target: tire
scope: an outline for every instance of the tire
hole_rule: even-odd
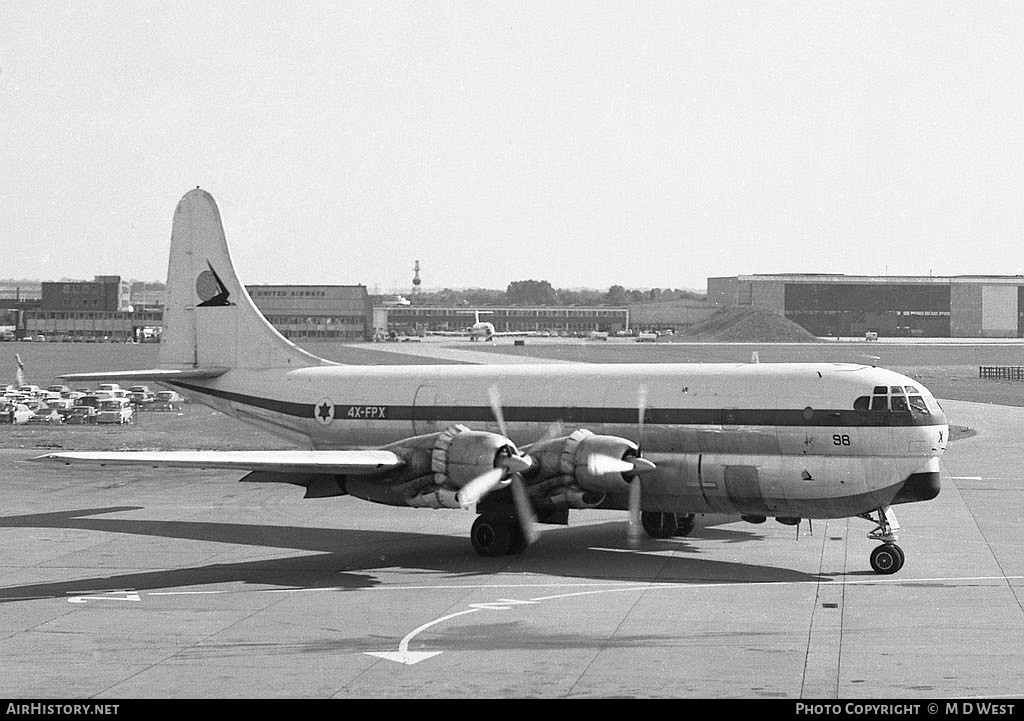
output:
[[[905,560],[905,555],[902,550],[894,544],[882,544],[871,551],[870,562],[873,569],[876,573],[884,575],[894,574],[901,569]]]
[[[479,555],[487,557],[494,557],[508,554],[512,546],[512,537],[509,523],[503,519],[487,515],[481,515],[476,520],[471,529],[471,542],[474,549]]]
[[[672,537],[677,532],[678,526],[678,520],[677,515],[673,513],[651,512],[641,512],[641,523],[645,531],[649,537],[657,539],[666,539]]]

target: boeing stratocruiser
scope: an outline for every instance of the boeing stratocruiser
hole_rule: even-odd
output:
[[[73,380],[130,379],[164,383],[229,415],[276,433],[295,446],[284,450],[61,452],[38,457],[58,462],[241,469],[249,473],[241,480],[301,485],[310,499],[346,495],[398,507],[470,509],[478,514],[469,534],[474,549],[485,557],[523,552],[536,537],[538,524],[567,524],[570,509],[628,510],[629,532],[660,538],[689,534],[703,514],[733,514],[753,523],[860,516],[875,525],[868,536],[881,542],[869,555],[872,568],[883,575],[900,570],[906,556],[897,544],[894,505],[932,499],[940,492],[939,460],[948,443],[948,424],[941,407],[925,387],[905,375],[867,365],[823,363],[424,365],[366,366],[337,364],[301,349],[278,333],[258,311],[233,269],[218,208],[209,193],[196,189],[182,197],[173,220],[165,315],[158,370],[66,374]]]

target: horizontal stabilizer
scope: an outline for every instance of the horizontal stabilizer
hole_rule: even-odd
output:
[[[49,461],[67,464],[124,465],[210,469],[224,469],[294,473],[369,475],[386,472],[404,465],[404,461],[394,452],[383,450],[269,450],[258,451],[87,451],[52,453],[32,458],[33,461]]]
[[[65,374],[58,376],[63,380],[91,382],[92,381],[115,380],[167,382],[182,379],[191,379],[212,378],[220,376],[230,370],[225,367],[213,367],[211,368],[158,369],[86,372]]]

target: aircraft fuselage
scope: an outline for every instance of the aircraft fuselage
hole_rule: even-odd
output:
[[[657,472],[643,483],[643,510],[682,513],[734,513],[780,517],[843,517],[906,501],[927,500],[938,493],[938,457],[949,441],[946,416],[925,388],[910,378],[887,370],[857,364],[588,364],[496,366],[319,366],[286,372],[238,369],[220,379],[175,384],[187,392],[199,393],[216,408],[316,450],[380,446],[414,436],[439,432],[456,423],[496,432],[500,429],[488,400],[489,390],[497,388],[508,435],[520,448],[552,434],[554,428],[585,428],[595,433],[631,439],[641,445],[643,455],[657,464]],[[612,495],[601,506],[624,508],[626,500]],[[275,388],[274,398],[252,394],[255,388]]]

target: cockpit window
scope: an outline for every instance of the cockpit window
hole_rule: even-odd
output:
[[[913,386],[909,385],[905,387],[907,394],[919,394],[920,390],[915,386]]]
[[[900,395],[894,395],[891,400],[892,400],[891,409],[896,412],[908,410],[907,397]]]
[[[870,396],[861,396],[856,399],[853,405],[855,410],[868,410],[870,406]]]
[[[902,386],[892,386],[890,390],[892,394],[903,394],[904,390]]]
[[[918,395],[912,395],[908,397],[910,408],[914,411],[922,413],[928,413],[929,411],[927,406],[922,396]]]
[[[872,396],[871,409],[875,411],[880,410],[884,411],[888,409],[888,397],[884,395]]]
[[[876,395],[882,395],[888,393],[888,387],[884,386],[875,386],[872,392]]]

